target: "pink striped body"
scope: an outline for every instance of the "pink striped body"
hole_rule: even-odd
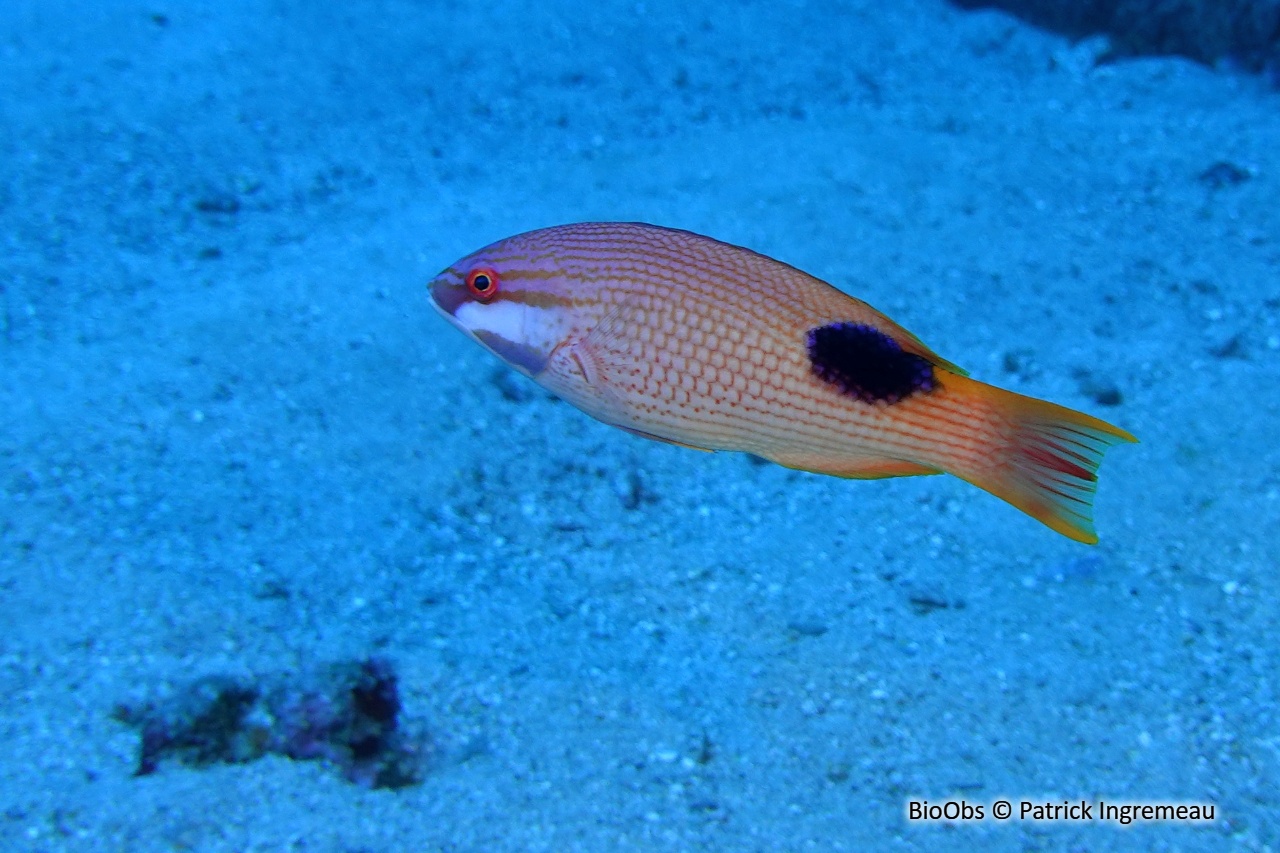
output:
[[[456,326],[544,386],[600,420],[649,437],[702,449],[745,451],[793,467],[851,478],[951,472],[1000,494],[985,481],[1000,475],[1021,428],[1019,418],[1002,405],[999,391],[971,380],[883,314],[808,274],[754,252],[691,233],[635,223],[586,223],[539,230],[502,240],[455,263],[430,283],[435,304]],[[877,378],[877,355],[921,373],[921,381],[882,398],[859,397],[820,368],[813,333],[835,329],[836,369]],[[857,346],[869,335],[872,350],[841,351],[845,335]],[[1072,450],[1087,470],[1090,447]]]

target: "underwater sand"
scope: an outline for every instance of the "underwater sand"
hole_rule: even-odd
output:
[[[963,13],[936,0],[790,4],[353,2],[326,9],[302,0],[161,3],[7,0],[0,10],[0,787],[0,849],[22,851],[1128,850],[1268,850],[1280,845],[1277,563],[1280,557],[1280,95],[1264,79],[1165,58],[1098,64],[1099,39],[1074,44],[994,12]],[[1142,439],[1108,453],[1098,488],[1096,549],[1074,543],[950,476],[854,483],[643,441],[595,422],[506,369],[434,315],[423,284],[448,263],[500,237],[549,224],[598,219],[647,221],[712,235],[794,264],[877,306],[977,378],[1103,416]],[[396,668],[403,725],[427,732],[433,745],[420,784],[385,790],[351,783],[327,763],[281,757],[192,767],[173,760],[139,777],[139,732],[115,719],[118,705],[173,694],[203,676],[254,677],[376,656]],[[920,825],[906,820],[907,800],[990,802],[1007,799],[1214,803],[1208,825],[1038,822]]]

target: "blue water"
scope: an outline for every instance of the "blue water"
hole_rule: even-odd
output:
[[[1095,64],[1106,43],[1065,41],[996,12],[962,12],[937,0],[785,4],[354,2],[5,2],[0,8],[0,760],[0,848],[16,850],[1266,850],[1280,845],[1275,571],[1280,513],[1280,99],[1265,77],[1159,58]],[[446,264],[505,235],[560,222],[646,220],[745,245],[811,272],[880,308],[977,378],[1090,412],[1134,432],[1143,443],[1111,450],[1100,473],[1096,549],[1070,542],[987,494],[950,477],[849,482],[643,441],[595,422],[507,370],[433,314],[423,285]],[[235,762],[167,760],[140,776],[138,710],[184,701],[203,677],[299,690],[323,667],[376,658],[396,673],[398,730],[416,739],[420,779],[386,788],[320,747]],[[1020,801],[1213,804],[1214,819],[1197,823],[1021,820]],[[1014,819],[944,824],[909,821],[910,802],[992,804],[1013,802]]]

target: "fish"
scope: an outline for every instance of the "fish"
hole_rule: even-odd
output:
[[[453,263],[427,284],[431,301],[446,320],[507,364],[590,416],[639,436],[699,450],[743,452],[795,469],[846,478],[866,479],[947,473],[983,489],[1072,540],[1094,545],[1093,503],[1101,458],[1110,447],[1137,440],[1132,434],[1088,414],[977,381],[886,315],[814,276],[757,252],[692,232],[636,222],[586,222],[545,228],[502,239]]]

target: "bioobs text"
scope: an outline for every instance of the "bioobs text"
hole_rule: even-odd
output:
[[[919,801],[911,800],[907,802],[907,818],[912,821],[937,821],[948,820],[953,821],[984,820],[986,816],[984,805],[968,803],[964,800],[948,800],[942,803],[931,803],[926,800]]]

